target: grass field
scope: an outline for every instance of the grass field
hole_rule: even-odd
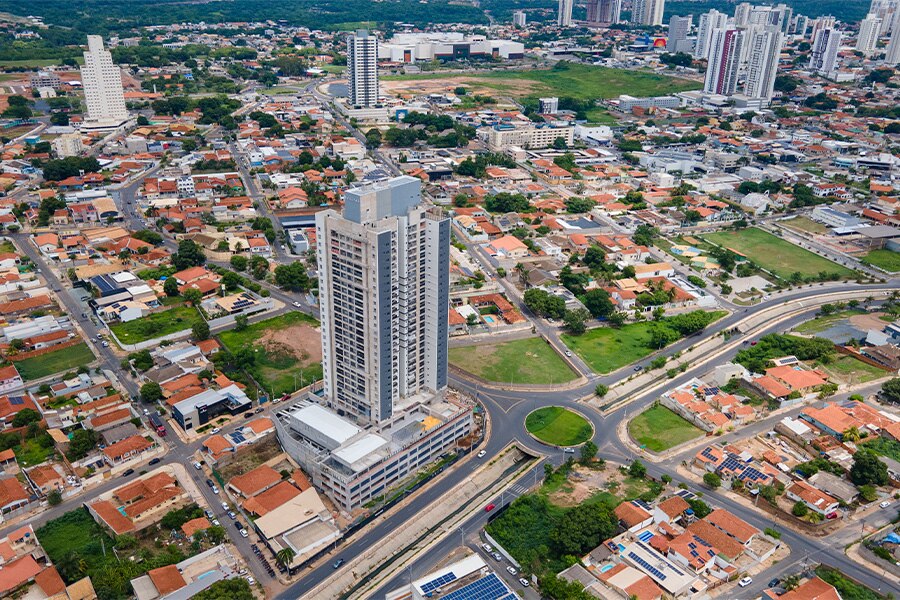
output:
[[[661,405],[656,405],[643,412],[629,422],[628,429],[632,438],[652,452],[661,452],[703,435],[703,431],[669,409]]]
[[[63,60],[62,57],[58,59],[38,59],[16,60],[0,60],[0,67],[24,67],[28,68],[35,67],[43,67],[57,65],[61,65]],[[80,56],[75,58],[78,64],[83,64],[83,58]]]
[[[837,383],[859,384],[864,383],[889,376],[891,374],[886,371],[863,362],[851,356],[843,356],[828,364],[820,367],[835,379]]]
[[[152,313],[144,317],[123,323],[114,323],[110,328],[121,343],[128,344],[134,344],[157,338],[190,329],[194,323],[200,321],[201,317],[195,308],[182,304],[161,312]]]
[[[592,436],[593,430],[590,424],[585,418],[570,410],[561,407],[551,406],[535,410],[526,417],[525,425],[527,430],[537,438],[549,444],[560,446],[572,446],[587,442]]]
[[[236,353],[244,347],[254,350],[255,360],[247,370],[259,384],[263,386],[266,393],[272,393],[277,397],[322,378],[321,347],[318,321],[305,314],[294,311],[252,324],[242,331],[230,330],[219,334],[219,339],[230,352]]]
[[[38,356],[15,362],[15,366],[24,380],[28,381],[42,378],[53,374],[72,370],[90,363],[96,359],[86,343],[82,343],[73,346],[64,348]]]
[[[826,330],[834,326],[841,321],[847,319],[852,316],[866,313],[866,311],[861,309],[849,309],[847,310],[839,311],[829,315],[820,316],[801,324],[794,328],[794,331],[805,334],[815,334]]]
[[[14,452],[17,460],[21,466],[26,467],[35,466],[44,462],[55,453],[55,449],[52,444],[46,448],[41,446],[36,439],[32,438],[24,441],[24,442],[14,447]]]
[[[703,238],[719,245],[736,251],[782,279],[787,279],[797,271],[805,277],[815,276],[822,272],[836,273],[842,277],[852,276],[852,271],[758,228],[749,228],[737,231],[724,231],[707,234]]]
[[[523,384],[548,384],[568,382],[577,376],[547,342],[537,337],[500,343],[450,348],[449,355],[450,363],[487,381]]]
[[[585,100],[617,98],[620,94],[628,94],[640,97],[665,95],[700,88],[701,84],[689,80],[664,76],[646,72],[571,63],[560,64],[559,68],[467,74],[456,73],[430,73],[411,75],[385,76],[384,81],[404,81],[464,78],[474,85],[479,85],[516,97],[536,97],[548,94]]]
[[[900,272],[900,253],[885,249],[878,249],[870,252],[862,258],[862,262],[882,269],[892,273]]]
[[[798,216],[798,217],[780,222],[781,224],[792,229],[814,234],[821,235],[827,234],[830,230],[823,224],[804,216]]]
[[[653,351],[648,345],[650,341],[652,324],[648,322],[639,322],[625,325],[618,329],[603,327],[591,329],[579,336],[565,334],[560,337],[569,349],[577,354],[597,373],[606,374],[645,357]]]

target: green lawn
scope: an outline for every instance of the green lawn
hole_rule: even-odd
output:
[[[586,111],[587,122],[588,124],[609,125],[613,125],[618,122],[616,118],[605,109],[597,107]]]
[[[450,363],[487,381],[522,384],[548,384],[568,382],[575,379],[576,375],[550,345],[542,339],[538,337],[499,343],[450,348],[449,355]]]
[[[618,69],[573,63],[559,63],[559,67],[517,71],[501,71],[468,75],[457,73],[428,73],[412,75],[384,76],[384,80],[428,80],[444,78],[463,78],[509,95],[521,97],[535,97],[545,94],[587,100],[616,98],[623,93],[640,97],[664,95],[701,88],[699,82],[641,71]],[[521,85],[522,80],[530,85]]]
[[[0,67],[23,67],[27,68],[53,66],[54,65],[62,65],[63,58],[56,59],[37,59],[15,60],[0,60]],[[83,64],[83,57],[79,56],[74,58],[79,64]]]
[[[808,334],[815,334],[826,330],[834,326],[838,323],[854,315],[865,314],[867,311],[860,309],[849,309],[847,310],[839,311],[829,315],[821,316],[805,322],[797,326],[794,330],[799,333]]]
[[[885,249],[879,249],[869,252],[861,261],[892,273],[900,272],[900,253]]]
[[[704,235],[705,239],[744,255],[764,269],[783,279],[787,279],[797,271],[805,277],[815,276],[822,272],[835,273],[843,277],[849,277],[853,275],[852,271],[831,261],[757,228],[750,228],[737,231],[723,231]]]
[[[14,447],[14,451],[17,461],[24,467],[32,467],[44,462],[55,453],[55,449],[51,441],[49,447],[42,447],[35,438],[31,438]]]
[[[843,382],[850,384],[857,384],[864,383],[885,377],[887,377],[890,373],[882,369],[870,365],[850,356],[841,356],[841,357],[826,365],[820,367],[833,377]]]
[[[595,372],[603,374],[609,373],[649,355],[653,351],[650,346],[652,323],[644,321],[625,325],[619,328],[602,327],[591,329],[579,336],[564,334],[560,337],[568,348],[580,356]]]
[[[816,575],[836,588],[841,598],[848,600],[884,600],[886,597],[863,585],[859,584],[843,575],[839,569],[824,565],[821,565],[815,569]]]
[[[649,450],[655,452],[661,452],[698,437],[704,435],[703,431],[669,409],[661,405],[655,405],[640,414],[629,422],[628,429],[632,438]]]
[[[122,344],[134,344],[161,337],[182,331],[191,329],[192,325],[202,319],[195,308],[182,304],[160,312],[152,313],[144,317],[124,323],[114,323],[110,328]]]
[[[232,353],[236,353],[245,347],[254,350],[254,363],[245,368],[264,389],[265,393],[273,393],[276,397],[295,390],[302,385],[307,385],[322,378],[322,368],[320,360],[311,358],[312,353],[318,356],[321,350],[319,333],[314,329],[320,325],[317,320],[303,313],[292,311],[279,316],[252,324],[242,331],[231,330],[223,332],[218,336],[225,347]],[[290,345],[279,342],[259,342],[263,337],[292,327],[293,340],[297,343]],[[310,345],[315,345],[309,351],[303,349]]]
[[[525,426],[530,433],[542,441],[559,446],[572,446],[587,442],[592,436],[593,430],[590,424],[585,418],[570,410],[561,407],[551,406],[535,410],[526,417]]]
[[[15,362],[15,366],[24,380],[28,381],[42,378],[53,374],[72,370],[90,363],[96,359],[86,343],[82,343],[64,348],[38,356]]]
[[[823,224],[804,216],[800,216],[787,220],[783,221],[780,223],[786,227],[814,234],[821,235],[827,234],[830,230]]]

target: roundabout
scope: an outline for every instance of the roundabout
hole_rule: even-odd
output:
[[[570,409],[559,406],[546,406],[533,411],[525,417],[525,428],[530,435],[542,443],[553,446],[562,447],[577,446],[591,439],[594,433],[594,427],[586,417]]]

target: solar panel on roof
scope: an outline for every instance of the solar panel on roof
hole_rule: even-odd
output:
[[[428,594],[448,583],[454,581],[457,577],[452,571],[422,585],[421,588],[423,594]]]
[[[10,404],[16,406],[25,404],[24,403],[24,399],[21,397],[14,397],[10,398]]]
[[[444,600],[497,600],[509,594],[509,590],[495,574],[491,574],[472,583],[443,596]]]

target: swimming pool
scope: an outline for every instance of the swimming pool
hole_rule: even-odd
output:
[[[601,566],[600,572],[603,573],[604,573],[610,570],[610,569],[614,568],[614,565],[611,564],[607,564],[602,567]]]
[[[625,546],[623,544],[619,543],[617,544],[620,552],[622,552],[625,550]]]
[[[489,315],[483,315],[483,319],[485,323],[489,324],[493,324],[496,323],[496,319],[493,316]]]

